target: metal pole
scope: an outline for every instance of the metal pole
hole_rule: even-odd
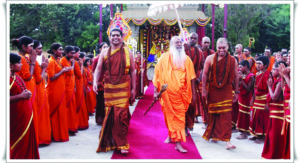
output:
[[[113,18],[113,4],[110,4],[110,20],[114,19]]]
[[[99,7],[99,26],[100,30],[99,35],[99,44],[102,43],[102,29],[103,31],[102,27],[103,29],[102,20],[102,4],[100,4]]]
[[[224,29],[223,37],[226,38],[227,36],[227,4],[224,4],[224,27],[223,31]]]
[[[214,26],[215,20],[215,6],[216,5],[212,4],[212,48],[214,51],[214,32],[215,24]]]

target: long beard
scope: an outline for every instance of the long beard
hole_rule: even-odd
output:
[[[186,54],[185,53],[183,45],[181,49],[177,49],[174,47],[170,47],[170,50],[173,57],[173,64],[178,68],[184,69],[185,67]]]

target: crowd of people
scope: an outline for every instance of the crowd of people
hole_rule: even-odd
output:
[[[12,45],[18,48],[20,54],[10,53],[10,159],[39,159],[38,147],[48,145],[53,141],[64,142],[68,141],[70,136],[75,136],[79,130],[85,130],[89,128],[88,118],[95,113],[95,123],[102,126],[99,136],[99,144],[96,152],[105,152],[111,150],[117,150],[124,154],[129,153],[129,145],[127,139],[127,134],[131,115],[128,108],[137,99],[143,98],[144,89],[149,83],[147,76],[147,59],[141,60],[141,51],[136,51],[136,59],[123,42],[123,32],[119,29],[115,28],[110,31],[109,44],[104,42],[98,45],[99,54],[95,57],[80,51],[80,47],[68,45],[64,47],[59,43],[53,43],[47,52],[48,56],[43,54],[42,43],[29,37],[25,36],[12,40]],[[230,142],[232,132],[241,132],[237,139],[247,139],[250,134],[254,137],[248,138],[256,143],[264,143],[262,157],[268,159],[290,159],[290,153],[290,67],[290,53],[286,49],[272,54],[270,47],[265,49],[264,55],[255,54],[255,58],[251,57],[251,48],[239,44],[235,46],[235,54],[231,56],[228,50],[228,41],[224,38],[218,38],[216,51],[209,49],[210,41],[209,37],[203,37],[201,46],[197,44],[198,37],[197,33],[190,33],[189,43],[183,43],[179,35],[171,38],[169,51],[162,55],[156,64],[153,81],[154,89],[154,99],[160,100],[168,133],[165,143],[175,142],[175,149],[184,153],[189,151],[180,142],[185,142],[200,115],[206,129],[203,138],[213,142],[226,141],[226,149],[231,150],[237,147]],[[167,91],[160,93],[163,85],[167,85]],[[42,56],[40,60],[36,57]]]
[[[194,123],[198,121],[198,116],[201,116],[203,124],[205,122],[205,131],[202,137],[206,140],[215,143],[222,141],[226,142],[225,149],[230,150],[237,148],[230,141],[233,132],[241,132],[237,139],[247,139],[249,134],[253,136],[249,140],[259,143],[264,143],[262,154],[262,158],[269,159],[290,159],[290,105],[289,101],[290,95],[290,54],[287,49],[277,52],[272,55],[270,48],[265,48],[264,54],[255,58],[251,57],[251,47],[244,47],[240,44],[235,45],[235,54],[231,55],[228,50],[228,42],[226,38],[219,38],[217,42],[217,51],[215,52],[209,48],[210,40],[207,36],[202,38],[202,48],[196,45],[199,36],[195,33],[191,33],[189,39],[189,43],[183,43],[179,37],[175,36],[171,39],[169,52],[164,54],[159,60],[155,68],[155,73],[153,81],[154,87],[154,98],[159,98],[161,99],[161,104],[169,134],[166,143],[175,142],[175,149],[181,152],[188,152],[181,144],[193,129]],[[168,85],[167,92],[158,97],[158,94],[164,84]]]

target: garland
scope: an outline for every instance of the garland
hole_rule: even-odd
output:
[[[230,66],[230,55],[228,51],[228,53],[225,59],[226,59],[225,63],[225,67],[226,67],[224,71],[223,69],[223,72],[221,81],[218,81],[217,76],[218,70],[219,72],[218,67],[218,51],[214,57],[214,63],[216,64],[213,64],[213,75],[214,73],[213,80],[213,85],[218,88],[222,88],[226,83],[228,79]]]

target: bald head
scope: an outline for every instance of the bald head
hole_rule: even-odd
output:
[[[221,39],[220,37],[217,41],[217,50],[220,55],[225,56],[227,54],[228,50],[228,42],[226,38],[221,37]]]
[[[243,44],[237,44],[235,47],[236,54],[237,53],[239,54],[242,53],[243,46],[241,45]]]
[[[206,36],[202,38],[202,47],[204,50],[209,49],[210,43],[210,38]]]
[[[193,47],[194,46],[195,46],[198,40],[198,34],[194,32],[192,32],[189,36],[189,45]]]

